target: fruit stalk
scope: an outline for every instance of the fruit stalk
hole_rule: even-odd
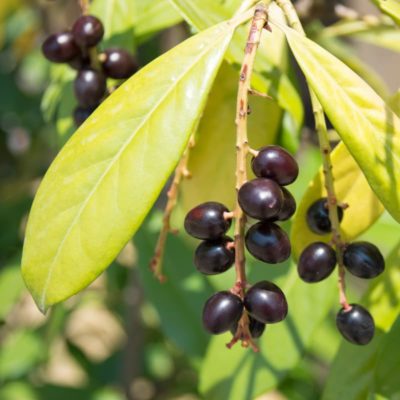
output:
[[[90,2],[90,0],[79,0],[79,4],[82,11],[83,16],[84,15],[88,14],[89,10]]]
[[[167,193],[168,200],[164,210],[162,226],[158,239],[153,257],[150,263],[150,268],[157,279],[161,282],[165,282],[165,277],[162,271],[162,265],[166,242],[168,234],[171,230],[170,221],[171,215],[176,205],[179,190],[179,186],[183,178],[189,178],[190,174],[187,168],[189,157],[190,149],[194,147],[195,143],[194,135],[192,135],[189,140],[187,147],[175,170],[173,179]]]
[[[331,150],[323,109],[313,90],[309,87],[310,94],[316,129],[318,136],[320,150],[322,155],[323,165],[324,182],[327,195],[330,221],[332,226],[332,242],[335,246],[337,256],[338,270],[338,277],[339,297],[340,303],[345,310],[350,309],[345,292],[345,271],[343,261],[343,255],[344,243],[341,236],[339,219],[337,210],[338,206],[338,202],[335,191],[332,166],[330,154]],[[304,36],[306,35],[295,9],[290,0],[275,0],[277,4],[283,11],[290,26],[299,33]]]
[[[256,55],[263,28],[266,26],[268,17],[266,6],[260,3],[255,9],[247,41],[245,47],[245,53],[240,73],[238,88],[236,116],[235,122],[237,127],[236,152],[236,191],[238,192],[240,188],[247,180],[247,156],[249,153],[249,148],[247,131],[248,99],[251,89],[251,78]],[[245,266],[245,246],[244,241],[246,217],[237,200],[234,213],[235,225],[234,237],[235,249],[235,263],[236,281],[232,292],[236,293],[243,301],[247,284]],[[245,348],[250,345],[255,352],[259,350],[252,340],[249,329],[249,317],[245,311],[240,320],[235,334],[231,342],[226,345],[230,349],[238,340],[242,340],[242,344]]]
[[[248,99],[249,95],[251,78],[256,54],[263,28],[267,22],[267,11],[265,5],[261,4],[256,7],[252,21],[248,38],[245,48],[245,53],[240,73],[238,89],[236,119],[237,132],[236,149],[236,189],[238,193],[240,188],[247,180],[247,156],[249,152],[249,148],[247,131]],[[244,295],[244,289],[246,285],[245,259],[244,244],[244,236],[246,217],[238,202],[236,202],[235,213],[235,255],[236,286],[241,299]]]

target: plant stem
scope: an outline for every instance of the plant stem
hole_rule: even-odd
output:
[[[249,148],[247,130],[248,104],[248,99],[251,88],[250,84],[253,68],[258,46],[260,42],[262,31],[267,22],[267,10],[265,4],[260,4],[255,9],[247,42],[245,48],[245,53],[240,73],[238,89],[236,117],[237,134],[236,145],[236,192],[247,180],[247,156],[249,152]],[[244,241],[246,217],[237,200],[234,213],[235,219],[235,230],[234,234],[235,244],[235,262],[236,280],[235,285],[232,291],[243,299],[247,284],[245,266],[245,248]],[[244,312],[242,318],[239,322],[237,332],[228,347],[231,347],[236,341],[241,340],[244,346],[251,345],[256,352],[258,349],[252,341],[249,331],[249,321],[247,313]]]
[[[336,250],[338,266],[338,275],[339,297],[340,303],[345,310],[350,309],[345,292],[345,272],[343,262],[343,255],[344,243],[341,236],[339,219],[337,210],[338,208],[338,203],[335,191],[331,159],[330,154],[331,148],[327,131],[325,117],[322,107],[313,90],[309,87],[312,107],[315,119],[316,130],[318,135],[319,145],[322,156],[323,164],[323,170],[325,187],[327,194],[330,221],[332,226],[332,241],[335,246]],[[283,11],[287,19],[290,26],[305,37],[305,33],[296,11],[290,0],[275,0],[277,4]]]
[[[88,14],[90,4],[90,0],[79,0],[79,4],[83,15]]]
[[[167,237],[169,232],[171,232],[170,219],[173,211],[176,205],[179,190],[179,186],[183,178],[191,176],[187,168],[189,157],[190,149],[194,147],[195,143],[194,135],[192,135],[189,140],[187,147],[175,170],[172,182],[167,193],[168,199],[165,209],[164,208],[163,223],[162,228],[160,232],[153,257],[150,263],[150,268],[155,276],[160,282],[164,282],[166,278],[163,274],[162,269],[163,259]]]

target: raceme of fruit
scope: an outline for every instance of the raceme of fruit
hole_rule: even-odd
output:
[[[68,63],[71,68],[78,70],[74,83],[74,91],[78,104],[73,113],[73,117],[76,127],[80,126],[92,113],[110,92],[107,88],[107,78],[123,80],[128,78],[138,71],[138,66],[134,57],[124,49],[116,48],[107,49],[99,55],[96,47],[100,44],[104,34],[104,28],[102,23],[97,17],[90,15],[82,15],[74,23],[72,29],[51,35],[42,43],[42,52],[49,61],[56,63]]]
[[[295,200],[289,191],[283,186],[294,182],[298,175],[298,165],[294,158],[285,150],[278,146],[266,146],[254,152],[255,156],[252,161],[253,171],[258,177],[246,182],[238,189],[238,203],[246,216],[259,220],[247,230],[244,241],[248,251],[257,259],[270,264],[280,263],[288,259],[291,252],[291,246],[287,233],[276,223],[289,219],[296,210]],[[229,331],[239,340],[246,340],[238,327],[243,318],[247,321],[249,334],[253,340],[263,335],[266,325],[282,321],[287,315],[288,305],[284,294],[280,288],[271,282],[261,281],[246,288],[241,298],[235,286],[229,291],[218,292],[208,299],[203,310],[203,326],[209,333],[218,334]],[[198,271],[207,275],[217,274],[227,271],[235,262],[235,240],[226,235],[236,214],[222,204],[210,201],[199,205],[190,210],[185,217],[184,226],[187,233],[195,238],[203,240],[195,251],[194,263]]]
[[[349,244],[337,242],[337,232],[333,235],[332,244],[336,239],[335,248],[330,244],[322,242],[314,242],[307,246],[301,253],[297,267],[300,278],[307,283],[319,282],[330,276],[336,266],[338,259],[338,252],[343,264],[339,266],[339,282],[340,286],[344,285],[344,274],[345,269],[353,275],[360,278],[369,279],[376,277],[384,271],[385,265],[384,259],[378,248],[373,244],[365,241],[355,242]],[[342,295],[342,308],[337,315],[336,322],[337,328],[344,338],[354,344],[363,345],[367,344],[372,340],[374,333],[374,320],[370,313],[360,305],[347,303],[343,286]],[[306,219],[309,227],[314,233],[323,235],[333,231],[332,223],[330,219],[327,198],[322,198],[312,203],[307,211]],[[343,207],[335,206],[339,224],[343,218]]]

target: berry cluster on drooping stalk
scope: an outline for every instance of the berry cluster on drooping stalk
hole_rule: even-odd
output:
[[[124,49],[116,48],[107,49],[99,54],[97,48],[103,38],[104,32],[103,24],[97,17],[90,15],[82,15],[74,23],[72,29],[50,35],[44,42],[42,46],[42,52],[47,59],[55,63],[68,63],[70,67],[78,71],[74,83],[74,91],[78,104],[74,111],[73,116],[76,126],[80,126],[92,113],[109,93],[107,89],[107,78],[122,80],[129,78],[139,69],[134,57]]]
[[[359,278],[370,279],[379,275],[384,271],[385,265],[384,259],[378,248],[374,244],[364,241],[345,244],[339,251],[343,251],[343,265],[349,273]],[[301,279],[309,283],[320,282],[329,276],[333,271],[337,263],[337,252],[330,244],[320,241],[311,244],[304,249],[300,256],[298,264],[298,272]],[[336,316],[336,325],[343,337],[352,343],[362,345],[368,344],[373,339],[375,327],[373,317],[365,308],[357,304],[345,304]],[[332,228],[328,209],[327,198],[321,198],[314,202],[308,209],[306,219],[310,230],[317,234],[323,235],[331,232]],[[339,223],[343,218],[343,208],[338,206],[337,210]]]
[[[287,234],[276,222],[288,220],[294,213],[296,209],[295,199],[284,186],[294,182],[298,175],[298,165],[292,156],[281,147],[272,145],[264,147],[257,151],[253,151],[252,169],[257,178],[243,183],[238,192],[238,202],[244,213],[249,217],[259,221],[248,229],[244,239],[247,250],[257,259],[270,264],[280,263],[289,258],[291,251],[290,241]],[[242,299],[235,286],[229,291],[218,292],[208,299],[203,310],[203,323],[206,330],[213,334],[219,334],[230,330],[236,339],[247,340],[242,332],[237,334],[239,321],[246,313],[249,333],[252,339],[261,337],[266,325],[282,321],[287,316],[288,308],[285,296],[281,289],[270,281],[261,281],[244,289],[244,295]],[[206,202],[192,209],[186,216],[184,225],[188,234],[203,241],[195,251],[194,264],[201,273],[209,275],[222,273],[229,269],[235,261],[235,247],[234,240],[226,234],[235,215],[222,204],[215,202]]]

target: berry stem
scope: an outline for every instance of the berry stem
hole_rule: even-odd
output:
[[[87,15],[89,13],[90,1],[91,0],[79,0],[79,4],[83,15]]]
[[[338,266],[338,277],[339,297],[340,303],[345,310],[348,310],[350,307],[347,300],[345,290],[345,271],[343,261],[343,255],[344,243],[341,236],[338,214],[338,200],[335,192],[333,170],[330,154],[331,150],[324,112],[322,107],[317,97],[309,85],[312,107],[315,120],[315,124],[318,137],[320,150],[322,155],[323,165],[324,182],[328,200],[329,216],[332,227],[332,242],[335,246],[336,250]],[[290,0],[275,0],[277,4],[283,11],[290,26],[299,33],[304,36],[306,35],[296,11]]]
[[[189,140],[187,147],[175,170],[173,179],[167,193],[168,198],[163,217],[162,226],[158,239],[153,257],[150,262],[150,268],[155,276],[160,282],[164,282],[166,279],[162,271],[163,259],[167,237],[169,232],[172,232],[170,222],[171,215],[176,205],[179,191],[179,186],[183,178],[188,178],[190,175],[187,166],[189,158],[190,149],[194,147],[195,143],[194,135],[192,135]]]
[[[255,9],[248,37],[246,44],[244,57],[240,73],[237,98],[236,125],[237,129],[236,150],[236,191],[238,192],[240,188],[247,180],[247,156],[249,152],[247,129],[247,124],[250,86],[254,63],[263,28],[267,24],[268,16],[266,6],[261,3]],[[235,229],[234,233],[235,247],[235,261],[236,281],[232,291],[243,299],[247,285],[245,265],[245,246],[244,242],[246,217],[237,200],[234,213],[235,219]],[[238,324],[237,332],[231,342],[227,346],[230,348],[236,341],[241,340],[244,346],[251,346],[255,352],[259,348],[253,343],[249,330],[249,318],[245,311],[242,317]]]

